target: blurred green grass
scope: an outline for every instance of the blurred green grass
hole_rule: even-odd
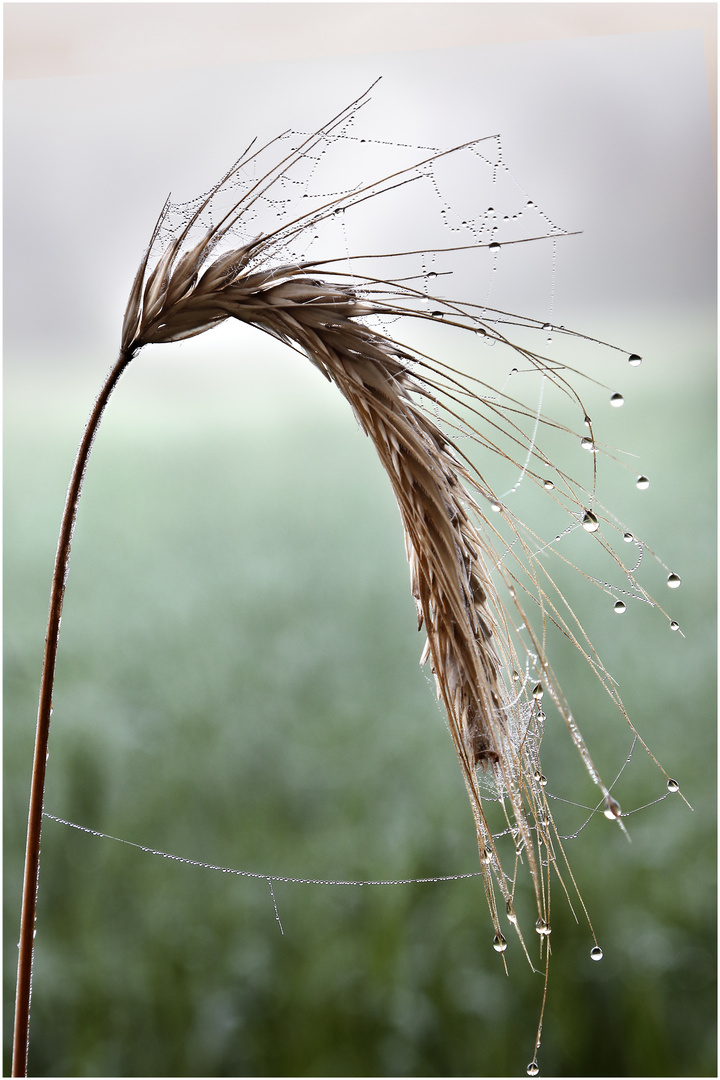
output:
[[[416,878],[477,870],[473,823],[446,725],[423,672],[398,513],[371,447],[316,374],[293,357],[258,377],[217,367],[191,374],[192,349],[181,378],[163,358],[137,360],[110,407],[90,465],[76,532],[61,638],[46,800],[47,811],[111,835],[204,862],[269,874],[325,879]],[[48,1076],[450,1076],[522,1074],[530,1058],[542,987],[511,943],[509,980],[491,946],[492,932],[479,879],[392,887],[336,887],[275,883],[281,935],[267,883],[175,863],[47,821],[44,828],[32,1019],[31,1073]],[[603,595],[587,613],[591,630],[639,729],[695,806],[694,814],[671,798],[631,818],[632,846],[600,816],[566,847],[606,958],[591,964],[587,931],[574,925],[557,888],[553,908],[553,963],[540,1064],[544,1075],[715,1075],[714,720],[714,396],[709,375],[699,383],[679,380],[644,401],[633,439],[649,443],[665,491],[640,507],[655,548],[678,560],[684,586],[672,598],[685,641],[647,610],[617,620]],[[5,479],[5,1043],[9,1049],[24,829],[48,588],[60,511],[76,442],[93,392],[46,366],[6,384]],[[575,654],[555,664],[593,752],[610,773],[629,751],[629,736]],[[550,791],[591,801],[594,797],[566,734],[549,727],[542,747]],[[659,797],[663,779],[637,750],[621,781],[624,810]],[[677,414],[692,418],[681,439],[656,426],[670,395]],[[563,829],[575,831],[585,815],[558,804]]]

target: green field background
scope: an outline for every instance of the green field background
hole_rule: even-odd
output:
[[[257,360],[242,345],[232,357],[191,345],[142,353],[121,383],[96,443],[78,520],[62,627],[45,810],[88,828],[200,862],[265,874],[318,879],[401,879],[477,872],[473,821],[445,721],[423,670],[398,511],[372,449],[335,393],[308,364],[279,349]],[[186,865],[45,821],[32,1012],[32,1076],[522,1076],[530,1059],[543,986],[510,939],[508,978],[495,951],[480,879],[393,886],[274,885],[279,925],[267,882]],[[619,620],[603,592],[582,593],[583,615],[638,727],[695,808],[670,797],[628,819],[632,843],[599,814],[566,849],[606,957],[592,964],[587,927],[574,924],[559,888],[554,892],[551,978],[541,1057],[543,1075],[692,1076],[715,1074],[715,796],[714,377],[708,351],[689,342],[686,358],[667,357],[662,379],[643,369],[642,393],[626,403],[627,428],[654,483],[641,498],[633,489],[628,522],[683,575],[683,587],[669,597],[686,637],[670,633],[663,617],[638,604]],[[10,366],[5,389],[5,1031],[9,1048],[23,848],[36,705],[52,562],[63,499],[76,443],[103,373],[98,364],[47,357]],[[576,655],[561,654],[554,664],[593,753],[608,776],[619,770],[631,746],[624,724]],[[548,791],[592,805],[597,798],[557,717],[550,714],[543,749]],[[663,796],[664,778],[637,748],[616,789],[626,811]],[[560,831],[574,832],[588,815],[558,803]]]

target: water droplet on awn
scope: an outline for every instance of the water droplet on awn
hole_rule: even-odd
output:
[[[532,1061],[527,1067],[526,1071],[528,1076],[532,1077],[536,1077],[539,1073],[539,1067],[536,1061]]]
[[[588,509],[584,514],[582,520],[582,526],[585,531],[594,532],[598,530],[599,524],[595,515]]]
[[[633,542],[634,538],[632,534],[626,531],[623,535],[623,539],[626,543],[630,543]]]
[[[588,437],[583,437],[581,440],[581,448],[594,452],[596,451],[593,440]]]
[[[492,241],[488,246],[490,250],[499,250],[501,246],[499,242],[495,241]]]
[[[591,949],[590,956],[593,961],[600,961],[603,957],[603,950],[598,946],[596,946]]]
[[[679,785],[677,781],[671,778],[669,778],[667,782],[667,789],[669,793],[677,793],[679,790]]]
[[[626,606],[624,602],[618,599],[614,605],[614,612],[618,614],[623,614],[626,610]]]
[[[617,818],[621,817],[621,811],[620,804],[615,799],[610,796],[608,796],[605,801],[605,805],[604,814],[609,820],[613,820]]]
[[[673,620],[670,624],[670,630],[675,631],[679,630],[679,624],[677,621]]]
[[[640,490],[646,490],[650,487],[650,482],[648,478],[643,475],[639,475],[636,481],[636,487]]]
[[[624,397],[619,393],[615,393],[611,395],[610,401],[611,405],[615,407],[621,407],[624,403]]]
[[[628,358],[628,363],[632,366],[639,366],[642,362],[642,357],[637,354],[631,354]]]
[[[668,587],[674,589],[678,588],[681,584],[681,579],[678,575],[674,573],[670,573],[667,579],[667,583]]]
[[[502,934],[496,934],[493,940],[493,947],[496,951],[500,953],[504,952],[507,948],[507,942]]]
[[[554,484],[551,480],[545,480],[543,485],[545,489],[549,491],[553,490],[555,485]]]

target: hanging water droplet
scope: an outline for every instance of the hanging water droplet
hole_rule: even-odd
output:
[[[552,332],[553,328],[552,324],[548,323],[547,323],[542,326],[543,331],[548,332]]]
[[[538,919],[535,928],[537,933],[542,936],[547,936],[551,934],[551,928],[548,924],[544,919]]]
[[[535,770],[534,774],[534,780],[538,783],[543,787],[547,785],[547,780],[543,774],[539,770]]]
[[[502,505],[496,501],[491,501],[490,506],[491,510],[495,512],[500,512],[502,509]]]
[[[632,366],[639,366],[642,362],[642,357],[637,354],[631,354],[628,358],[628,363]]]
[[[551,480],[545,480],[543,484],[544,488],[549,491],[553,490],[555,485],[554,484]]]
[[[507,903],[506,908],[508,920],[515,925],[517,922],[517,917],[515,913],[513,904],[512,900],[508,900]]]
[[[615,602],[613,609],[615,613],[620,614],[624,613],[626,610],[626,605],[623,601],[619,600]]]
[[[588,437],[583,437],[581,440],[581,448],[594,452],[596,451],[593,440]]]
[[[592,423],[591,419],[588,415],[584,415],[584,424],[589,428],[591,427],[591,423]]]
[[[679,624],[677,621],[673,620],[670,624],[670,630],[675,631],[679,630]]]
[[[532,1077],[536,1077],[539,1073],[539,1067],[536,1061],[532,1061],[527,1067],[526,1071],[528,1076]]]
[[[507,942],[502,934],[496,934],[493,940],[493,947],[496,951],[500,953],[504,952],[507,948]]]
[[[487,849],[483,849],[480,853],[480,862],[486,865],[490,864],[491,858],[490,853]]]
[[[623,535],[623,540],[627,543],[631,543],[634,539],[633,535],[629,532],[625,532]]]
[[[610,821],[621,817],[621,811],[620,804],[615,799],[608,795],[605,800],[605,805],[604,814]]]
[[[544,694],[542,683],[537,683],[533,690],[533,698],[536,700],[541,700]]]
[[[591,949],[590,956],[593,961],[600,961],[603,957],[603,951],[599,946],[595,946]]]
[[[431,278],[435,278],[438,276],[436,271],[430,271],[426,274],[429,279]]]
[[[501,246],[499,242],[495,241],[492,241],[488,246],[490,250],[499,250]]]
[[[619,393],[613,393],[610,398],[610,402],[613,407],[621,407],[624,403],[624,397]]]
[[[668,587],[674,589],[678,588],[681,584],[681,579],[678,575],[674,573],[670,573],[667,579],[667,583]]]
[[[639,475],[636,481],[636,487],[640,490],[645,490],[649,488],[650,482],[648,478],[643,475]]]
[[[594,532],[598,530],[599,526],[598,520],[591,510],[586,510],[582,519],[582,526],[585,531]]]
[[[677,781],[671,778],[669,778],[667,782],[667,789],[669,793],[677,793],[679,790],[679,785]]]
[[[512,676],[513,681],[520,681],[521,677],[519,673],[517,671],[513,671]]]

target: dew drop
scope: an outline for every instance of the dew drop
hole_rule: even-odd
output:
[[[597,518],[590,510],[586,510],[582,518],[582,526],[585,531],[594,532],[598,530],[599,526]]]
[[[552,332],[553,328],[552,324],[548,323],[547,323],[542,326],[543,331],[548,332]]]
[[[673,620],[670,624],[670,630],[675,631],[679,630],[679,624],[677,621]]]
[[[631,543],[634,539],[633,535],[629,532],[625,532],[623,535],[623,540],[627,543]]]
[[[604,814],[610,821],[621,817],[621,811],[620,804],[615,799],[610,796],[606,796]]]
[[[508,900],[507,903],[506,908],[508,920],[515,925],[517,922],[517,917],[514,908],[512,900]]]
[[[669,793],[677,793],[679,790],[679,785],[677,781],[671,778],[669,778],[667,782],[667,789]]]
[[[527,1067],[526,1071],[528,1076],[532,1077],[536,1077],[539,1073],[539,1067],[536,1061],[532,1061]]]
[[[546,490],[550,491],[554,489],[554,483],[550,480],[545,480],[543,485],[545,489]]]
[[[500,512],[502,509],[502,505],[496,501],[491,501],[490,506],[491,510],[495,512]]]
[[[590,428],[592,422],[590,417],[586,415],[584,417],[584,423],[586,427]]]
[[[590,956],[593,961],[600,961],[603,957],[603,950],[599,946],[595,946],[591,949]]]
[[[521,676],[520,675],[517,671],[513,671],[512,676],[513,681],[520,681]]]
[[[487,849],[483,849],[480,853],[480,862],[486,865],[490,864],[491,858],[490,854]]]
[[[628,358],[628,363],[632,366],[639,366],[642,362],[642,357],[637,354],[631,354]]]
[[[432,317],[435,318],[441,318],[446,314],[442,311],[436,310],[431,312]]]
[[[428,278],[435,278],[438,276],[436,271],[429,271],[427,275]]]
[[[533,690],[533,697],[536,701],[542,699],[543,695],[543,687],[541,683],[537,683]]]
[[[493,940],[493,947],[495,951],[500,953],[504,952],[507,948],[507,942],[502,934],[496,934]]]
[[[621,407],[624,403],[624,397],[619,393],[613,393],[610,399],[610,402],[613,407]]]
[[[681,579],[678,575],[674,573],[670,573],[667,579],[667,583],[668,587],[674,589],[678,588],[681,584]]]
[[[547,936],[551,933],[551,929],[547,922],[542,919],[538,919],[535,928],[537,933],[542,936]]]
[[[539,770],[535,770],[534,775],[534,780],[538,783],[543,787],[547,785],[547,780],[543,774]]]
[[[648,478],[643,475],[639,475],[636,481],[636,487],[640,490],[646,490],[650,487],[650,482]]]
[[[620,614],[624,613],[626,610],[626,605],[623,601],[619,600],[614,604],[613,609],[615,613]]]
[[[501,246],[499,242],[495,241],[492,241],[488,246],[490,250],[499,250]]]
[[[594,443],[592,439],[588,437],[583,437],[581,440],[581,446],[582,448],[590,451],[595,452],[595,448]]]

